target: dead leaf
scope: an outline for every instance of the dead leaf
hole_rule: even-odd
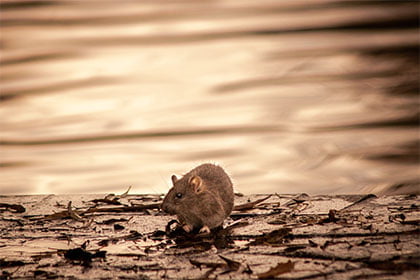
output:
[[[303,194],[299,194],[284,204],[283,206],[286,206],[290,208],[295,207],[300,204],[310,199],[309,195],[302,193]]]
[[[8,261],[4,259],[0,259],[0,268],[13,267],[20,266],[24,266],[25,264],[25,263],[21,261],[17,261],[11,260],[13,261]]]
[[[104,199],[95,199],[97,200],[96,201],[100,202],[104,202],[110,204],[116,204],[120,198],[125,198],[130,190],[132,186],[129,186],[127,190],[127,191],[120,195],[110,194],[106,195]],[[94,201],[92,202],[95,202],[95,200]]]
[[[408,271],[414,270],[418,270],[419,266],[418,262],[412,260],[406,261],[397,260],[395,261],[388,260],[386,261],[381,261],[371,262],[367,264],[368,267],[377,270],[383,270],[403,272]]]
[[[286,263],[278,263],[276,267],[270,269],[266,272],[258,274],[258,279],[269,279],[274,277],[280,274],[291,272],[294,268],[294,262],[291,262],[290,260]]]
[[[98,203],[103,203],[113,205],[121,205],[121,201],[120,203],[117,198],[111,199],[104,198],[102,199],[97,199],[91,200],[91,202]]]
[[[78,221],[83,221],[83,219],[76,211],[72,210],[72,205],[71,207],[72,201],[69,201],[67,208],[68,213],[69,217],[70,217],[75,220]]]
[[[22,205],[16,204],[0,203],[0,208],[5,208],[5,210],[8,210],[15,213],[23,213],[27,210]],[[11,211],[12,210],[14,211]]]
[[[270,195],[264,198],[260,199],[259,199],[255,201],[239,205],[235,206],[234,209],[236,211],[244,211],[252,209],[258,204],[266,200],[272,196],[273,195]]]
[[[92,261],[93,258],[105,258],[106,254],[106,251],[98,251],[94,253],[88,252],[85,248],[79,247],[81,248],[70,249],[65,251],[63,256],[67,259],[71,261],[76,261],[80,262],[83,266],[89,266]]]
[[[60,211],[62,212],[58,212],[50,215],[47,215],[39,219],[50,220],[61,219],[68,218],[69,216],[68,211]]]
[[[275,230],[271,232],[256,237],[255,241],[249,243],[249,245],[273,245],[282,244],[286,235],[287,235],[292,231],[291,228],[283,228],[281,229]]]
[[[226,264],[222,263],[204,262],[196,260],[191,259],[189,260],[191,264],[201,269],[202,265],[203,266],[211,268],[217,268],[226,267]]]
[[[361,198],[353,203],[341,209],[342,210],[353,208],[354,206],[359,204],[361,203],[365,203],[373,199],[376,199],[377,197],[376,195],[372,194],[369,194],[365,195]]]
[[[227,265],[229,273],[231,271],[238,271],[241,266],[241,263],[225,257],[221,255],[218,256],[225,261]]]
[[[226,232],[230,232],[235,229],[247,226],[249,225],[249,222],[245,221],[239,221],[241,222],[236,222],[228,226],[224,229]]]
[[[308,240],[310,246],[313,247],[318,247],[319,245],[313,241],[312,240]]]
[[[125,227],[119,224],[114,224],[114,226],[113,226],[115,231],[119,231],[125,229]]]
[[[319,224],[330,223],[335,223],[340,220],[337,217],[338,211],[334,209],[330,209],[328,213],[328,218],[323,219],[318,222]]]
[[[131,189],[132,186],[129,186],[127,190],[127,191],[122,194],[116,197],[122,198],[126,197]]]
[[[99,224],[111,225],[117,222],[126,222],[132,219],[134,217],[132,217],[129,219],[122,218],[118,219],[113,218],[111,219],[105,220],[97,224]]]
[[[133,206],[129,206],[111,207],[104,208],[96,207],[90,208],[84,212],[83,213],[83,214],[99,212],[113,212],[117,213],[126,212],[142,212],[146,210],[147,209],[157,209],[160,207],[161,203],[155,203],[153,204],[145,204]]]
[[[122,236],[112,237],[111,238],[102,240],[97,243],[98,245],[103,247],[108,246],[109,242],[115,243],[121,240],[129,240],[133,241],[143,238],[143,234],[140,233],[134,230],[132,230],[131,229],[130,234]]]

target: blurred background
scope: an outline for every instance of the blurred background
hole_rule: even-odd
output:
[[[131,193],[165,193],[170,186],[170,175],[185,173],[200,163],[211,162],[221,164],[233,178],[235,190],[242,193],[307,193],[311,194],[360,193],[394,194],[399,193],[419,193],[420,178],[419,103],[419,5],[418,1],[258,0],[118,0],[1,0],[0,5],[0,64],[0,194],[122,193],[131,185]]]

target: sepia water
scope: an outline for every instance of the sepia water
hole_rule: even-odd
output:
[[[342,1],[320,0],[277,1],[273,0],[132,1],[92,0],[88,1],[2,0],[0,4],[1,46],[0,69],[0,194],[83,193],[122,193],[131,185],[131,193],[165,193],[170,186],[170,174],[182,174],[204,161],[221,164],[232,176],[236,191],[243,193],[307,193],[311,194],[358,193],[408,193],[419,192],[419,6],[418,1]]]

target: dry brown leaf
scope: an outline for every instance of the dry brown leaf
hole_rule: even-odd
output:
[[[283,243],[285,238],[288,234],[292,232],[292,228],[281,228],[268,233],[264,233],[263,235],[259,236],[257,236],[255,240],[249,243],[249,245],[276,245],[281,244]]]
[[[285,263],[278,263],[277,266],[270,269],[266,272],[258,274],[258,279],[267,279],[272,278],[280,274],[291,272],[294,268],[294,262],[289,261]]]
[[[69,201],[67,208],[68,213],[69,217],[70,217],[75,220],[78,221],[83,221],[83,219],[77,212],[72,209],[72,201]]]
[[[0,208],[4,208],[5,211],[6,210],[16,213],[23,213],[27,210],[22,205],[16,204],[0,203]],[[3,209],[0,209],[1,210],[3,210]],[[12,210],[14,211],[11,211]]]
[[[234,210],[239,211],[244,211],[252,209],[258,204],[266,200],[272,196],[273,195],[270,195],[266,197],[255,201],[239,205],[235,206],[234,209]]]
[[[228,267],[229,271],[236,271],[241,267],[241,263],[225,257],[221,255],[218,256],[225,261]]]

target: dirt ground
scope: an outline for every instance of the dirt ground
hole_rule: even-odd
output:
[[[110,279],[325,279],[418,279],[420,269],[419,204],[417,195],[391,196],[358,195],[310,196],[305,194],[293,195],[266,194],[246,196],[237,194],[235,198],[235,210],[222,228],[214,230],[210,234],[184,233],[174,221],[175,217],[164,214],[158,209],[163,196],[155,195],[132,195],[127,193],[120,195],[64,195],[0,196],[0,279]]]

